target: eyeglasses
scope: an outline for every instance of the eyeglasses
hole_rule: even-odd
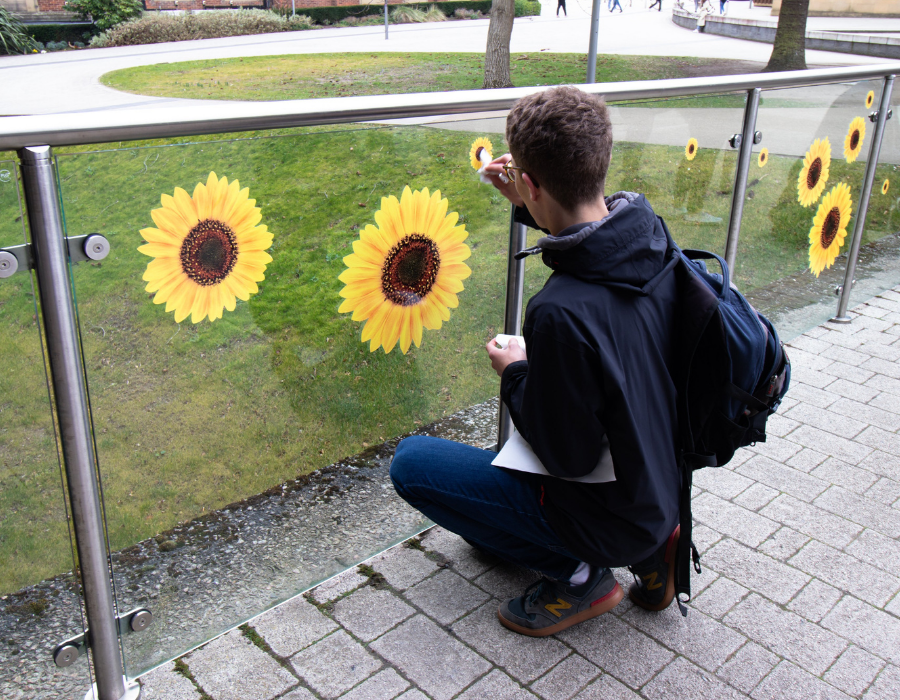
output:
[[[521,170],[524,172],[524,168],[516,166],[509,165],[509,163],[501,165],[504,171],[511,181],[516,181],[515,173],[510,171]]]

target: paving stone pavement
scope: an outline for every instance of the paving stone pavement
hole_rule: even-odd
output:
[[[316,698],[366,700],[466,699],[623,700],[751,698],[755,700],[847,699],[886,700],[900,697],[900,415],[900,286],[853,309],[850,325],[826,323],[789,342],[794,382],[781,413],[772,421],[770,441],[741,451],[726,468],[697,473],[694,499],[695,539],[702,554],[703,573],[692,578],[694,596],[687,619],[674,608],[650,614],[624,600],[614,611],[546,639],[526,638],[507,631],[495,620],[500,598],[519,593],[536,575],[479,553],[453,534],[437,527],[296,598],[141,678],[145,697],[175,700],[308,700]],[[627,586],[628,570],[616,570],[617,579]]]

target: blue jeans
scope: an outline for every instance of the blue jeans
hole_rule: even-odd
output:
[[[512,563],[540,572],[551,578],[567,581],[581,562],[566,549],[544,516],[541,500],[542,494],[539,478],[491,466],[496,453],[450,441],[426,436],[412,436],[398,444],[389,473],[397,492],[404,500],[439,525],[459,535],[470,543]]]

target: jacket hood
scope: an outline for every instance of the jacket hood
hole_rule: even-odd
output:
[[[536,243],[541,248],[543,263],[553,270],[566,273],[588,282],[626,289],[644,295],[649,295],[660,281],[677,263],[677,248],[665,228],[643,195],[627,192],[619,192],[605,199],[610,214],[600,221],[576,225],[563,230],[558,236],[546,236]]]

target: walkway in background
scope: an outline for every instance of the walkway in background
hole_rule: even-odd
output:
[[[130,95],[101,86],[98,78],[109,71],[140,65],[233,57],[352,51],[363,52],[394,51],[426,52],[437,51],[482,52],[485,48],[489,20],[476,20],[391,26],[388,42],[381,27],[340,28],[140,46],[52,53],[27,56],[0,57],[0,116],[108,109],[138,109],[180,107],[197,101]],[[681,56],[739,59],[767,63],[772,48],[770,44],[692,33],[672,23],[670,6],[662,12],[644,10],[644,0],[633,0],[633,6],[612,14],[604,9],[601,15],[599,51],[607,54]],[[570,17],[554,17],[555,5],[544,1],[541,16],[516,19],[511,42],[511,51],[588,52],[591,3],[586,0],[568,0]],[[806,52],[809,65],[864,65],[879,62],[869,57],[814,51]],[[735,14],[746,3],[733,3]],[[895,22],[900,29],[900,20],[878,20],[883,23]],[[214,101],[198,101],[214,109]]]
[[[524,638],[502,628],[495,617],[500,600],[523,592],[534,575],[478,553],[457,537],[439,528],[367,562],[369,569],[349,572],[261,616],[182,658],[179,673],[171,663],[142,678],[145,700],[200,700],[199,688],[214,700],[310,700],[314,698],[476,700],[639,700],[746,698],[796,700],[800,698],[894,700],[900,696],[900,580],[896,569],[900,545],[900,286],[853,308],[851,325],[825,323],[789,342],[794,375],[784,406],[769,422],[769,441],[739,452],[726,468],[697,472],[694,493],[695,541],[702,554],[703,573],[692,578],[693,602],[685,620],[674,605],[662,613],[646,613],[625,600],[610,613],[547,639]],[[624,568],[615,574],[626,587],[630,576]]]

